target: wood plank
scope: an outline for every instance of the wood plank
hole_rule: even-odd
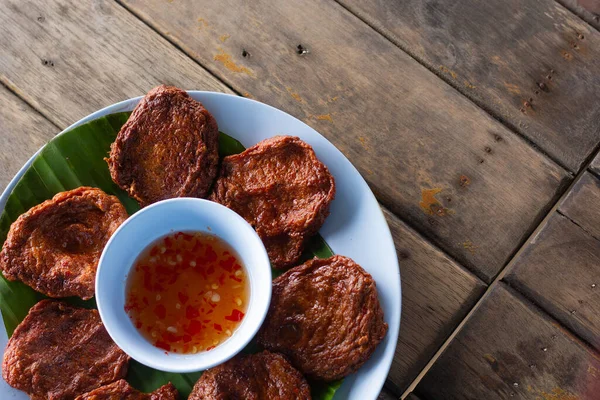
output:
[[[600,176],[600,154],[599,152],[593,160],[590,166],[590,170],[598,176]]]
[[[398,398],[397,396],[393,395],[393,393],[387,389],[385,388],[383,388],[381,392],[377,398],[377,400],[397,400]]]
[[[512,269],[505,279],[511,285],[521,292],[570,329],[600,351],[600,270],[600,211],[597,206],[600,202],[600,181],[587,173],[576,185],[560,208],[566,217],[559,213],[554,214],[543,229],[527,246],[516,261]]]
[[[0,150],[0,166],[0,193],[4,190],[9,182],[27,160],[50,139],[56,133],[61,130],[47,120],[12,93],[5,86],[0,85]]]
[[[485,286],[481,281],[458,266],[439,250],[433,247],[389,212],[385,209],[384,213],[392,232],[398,253],[401,268],[403,297],[402,304],[401,328],[396,353],[388,379],[395,387],[397,393],[402,393],[415,378],[483,293]]]
[[[5,0],[0,15],[0,35],[3,39],[0,61],[0,79],[59,126],[63,128],[92,112],[118,101],[143,94],[151,88],[161,83],[173,84],[188,89],[225,91],[229,89],[120,6],[112,1],[84,2],[65,0],[48,2]]]
[[[553,0],[512,0],[508,3],[504,0],[446,2],[413,0],[400,2],[392,0],[339,0],[346,6],[383,32],[402,48],[432,69],[460,91],[527,137],[572,171],[577,171],[600,139],[597,123],[600,118],[600,89],[600,33]]]
[[[482,399],[495,400],[512,398],[529,400],[552,399],[595,399],[600,391],[600,357],[532,306],[516,296],[501,283],[489,295],[419,384],[416,391],[419,396],[438,400],[451,399],[477,400]]]
[[[600,31],[600,1],[596,0],[557,0],[557,1],[594,27]]]
[[[564,172],[391,43],[334,2],[315,0],[284,2],[227,0],[218,2],[199,1],[125,0],[125,5],[238,91],[282,109],[304,120],[332,141],[356,165],[380,200],[485,280],[490,281],[505,263],[550,204],[566,176]],[[307,53],[298,55],[299,44]]]
[[[600,180],[586,171],[565,198],[559,207],[560,212],[562,213],[587,232],[594,237],[600,239]]]

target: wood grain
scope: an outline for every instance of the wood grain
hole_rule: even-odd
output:
[[[574,187],[559,208],[560,213],[555,213],[536,237],[529,243],[516,261],[512,269],[505,280],[597,349],[600,350],[600,270],[600,188],[600,181],[587,172]]]
[[[229,91],[229,89],[120,6],[112,1],[82,2],[71,0],[62,0],[42,3],[30,0],[5,0],[0,15],[0,35],[3,39],[0,61],[0,79],[59,126],[63,128],[92,112],[118,101],[145,94],[149,89],[161,83],[173,84],[183,88],[219,91]]]
[[[229,0],[218,2],[199,1],[125,0],[125,5],[239,92],[278,107],[302,119],[330,139],[358,168],[383,203],[484,279],[490,281],[545,212],[566,177],[565,172],[533,149],[402,51],[337,4],[318,0],[283,2]]]
[[[600,140],[598,121],[600,117],[600,33],[553,0],[502,0],[446,2],[441,1],[339,0],[347,7],[383,32],[402,48],[429,67],[464,94],[527,137],[572,171],[577,171]]]
[[[393,235],[400,262],[402,279],[402,315],[400,335],[395,355],[388,379],[397,388],[396,393],[402,393],[414,379],[472,307],[484,291],[485,285],[475,277],[458,266],[440,251],[429,244],[419,235],[413,231],[386,210],[384,212]]]
[[[600,0],[557,0],[557,1],[597,29],[600,30]]]
[[[498,399],[555,400],[595,399],[600,391],[600,359],[598,355],[562,329],[553,321],[500,284],[489,295],[420,383],[415,391],[421,396],[437,400],[452,399],[476,400],[483,399],[494,400]]]
[[[593,160],[590,166],[590,170],[598,176],[600,176],[600,153],[596,155],[596,156]]]
[[[10,181],[27,160],[49,140],[55,134],[61,130],[54,125],[3,86],[0,84],[0,166],[0,194]]]

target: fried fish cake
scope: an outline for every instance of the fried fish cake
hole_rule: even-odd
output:
[[[307,239],[319,230],[329,213],[329,206],[335,195],[335,181],[325,165],[318,160],[311,146],[296,137],[286,136],[277,136],[263,141],[239,154],[226,157],[223,160],[219,176],[210,199],[224,205],[237,212],[253,225],[264,243],[274,268],[286,268],[296,263],[300,257]]]
[[[314,259],[291,269],[274,280],[271,304],[265,321],[258,335],[258,342],[268,350],[282,353],[290,359],[291,363],[309,378],[330,381],[342,378],[358,370],[367,360],[386,334],[387,326],[383,319],[383,312],[378,301],[376,285],[372,277],[350,258],[337,255],[327,259]]]
[[[126,210],[115,196],[108,195],[98,188],[81,187],[76,189],[58,194],[21,215],[11,226],[6,240],[0,253],[0,270],[9,281],[20,280],[40,292],[50,297],[60,297],[77,296],[87,300],[93,297],[95,289],[95,278],[98,262],[104,247],[112,234],[128,216]]]
[[[110,156],[107,160],[113,181],[139,201],[142,207],[160,200],[177,197],[206,197],[218,170],[218,128],[216,120],[200,103],[193,99],[184,91],[178,88],[161,85],[151,90],[138,104],[111,146]]]
[[[311,399],[309,386],[304,377],[281,355],[265,351],[258,354],[238,356],[225,363],[206,371],[195,385],[188,400],[218,400],[233,399],[256,400],[298,400]]]
[[[79,308],[57,300],[42,300],[29,310],[28,314],[15,330],[6,347],[2,367],[3,378],[10,385],[25,392],[34,400],[50,399],[57,400],[71,400],[79,395],[122,378],[126,375],[129,358],[111,339],[101,321],[97,311]]]
[[[125,380],[120,380],[101,387],[85,394],[78,396],[75,400],[177,400],[178,396],[178,393],[175,387],[170,383],[162,386],[151,393],[146,394],[139,391],[130,386]]]

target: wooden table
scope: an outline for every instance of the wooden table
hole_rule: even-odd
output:
[[[382,0],[216,1],[165,0],[71,1],[1,0],[0,25],[0,183],[1,189],[35,150],[69,124],[106,105],[141,94],[162,82],[185,88],[235,93],[271,104],[305,121],[331,140],[359,169],[378,198],[391,227],[400,258],[403,286],[403,313],[397,353],[382,398],[438,399],[531,399],[559,400],[600,399],[600,158],[595,158],[600,140],[600,5],[597,0],[461,0]]]

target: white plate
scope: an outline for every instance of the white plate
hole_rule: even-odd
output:
[[[299,120],[280,110],[256,101],[228,94],[196,91],[188,91],[191,96],[202,103],[216,118],[220,130],[241,141],[244,146],[249,147],[264,139],[280,134],[297,136],[311,145],[319,158],[329,169],[336,181],[336,197],[331,206],[331,212],[320,232],[335,253],[351,257],[373,276],[376,282],[385,320],[389,326],[387,335],[366,364],[356,373],[346,378],[334,399],[353,399],[357,400],[376,399],[388,374],[393,358],[400,326],[401,298],[400,274],[396,252],[390,231],[376,199],[361,175],[337,148],[317,132]],[[109,106],[86,117],[69,127],[66,131],[104,115],[132,110],[142,97],[138,97]],[[17,174],[0,197],[0,211],[2,210],[11,191],[35,158],[37,152]],[[11,388],[0,379],[0,399],[28,399],[24,393]],[[7,339],[3,323],[0,319],[0,348],[3,355]]]

